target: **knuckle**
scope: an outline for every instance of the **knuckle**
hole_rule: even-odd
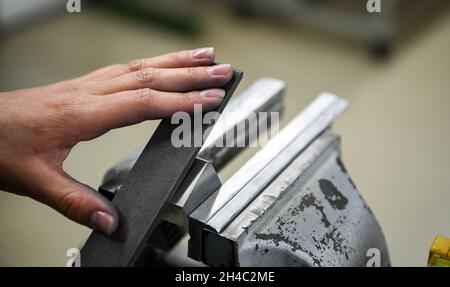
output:
[[[134,100],[138,105],[138,106],[143,105],[148,106],[146,105],[152,104],[154,100],[155,94],[153,90],[149,88],[142,88],[144,89],[139,89],[135,91]]]
[[[137,82],[147,84],[145,83],[150,83],[154,81],[157,77],[158,71],[158,69],[152,68],[148,68],[140,70],[134,74]]]
[[[66,193],[59,198],[57,205],[58,211],[59,209],[61,213],[70,218],[73,218],[77,213],[80,209],[82,205],[82,197],[79,193],[74,190],[71,190]]]
[[[127,65],[128,70],[131,71],[135,71],[143,69],[145,67],[145,63],[144,59],[137,59],[130,61]]]

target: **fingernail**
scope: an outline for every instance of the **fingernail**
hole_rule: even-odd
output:
[[[209,47],[207,48],[202,48],[194,50],[192,56],[193,59],[212,59],[214,56],[214,49],[213,47]]]
[[[199,93],[201,96],[206,97],[219,98],[223,98],[225,95],[225,91],[221,89],[207,89],[209,90],[204,90]]]
[[[220,64],[218,65],[212,66],[207,68],[208,73],[212,76],[223,76],[227,75],[230,71],[231,69],[231,65],[229,64]]]
[[[116,230],[117,226],[117,221],[109,214],[102,211],[97,211],[92,214],[90,219],[91,221],[91,226],[92,226],[94,230],[101,232],[105,234],[110,235]]]

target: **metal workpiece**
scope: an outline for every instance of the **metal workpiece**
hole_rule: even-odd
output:
[[[94,231],[91,234],[81,250],[82,266],[134,266],[141,255],[152,233],[157,229],[161,222],[161,217],[166,206],[170,203],[185,177],[191,168],[201,148],[195,145],[179,147],[174,146],[172,142],[173,131],[178,128],[180,124],[173,124],[170,119],[163,119],[151,137],[146,146],[126,178],[120,189],[114,197],[111,203],[117,208],[120,219],[120,223],[117,230],[109,237]],[[214,111],[220,114],[224,109],[243,76],[242,72],[234,69],[232,79],[221,88],[225,90],[225,95],[223,101]],[[197,126],[191,127],[191,134],[195,137],[207,137],[214,123],[202,123]]]
[[[207,221],[207,227],[217,232],[221,232],[262,190],[279,174],[283,171],[286,167],[301,151],[307,147],[309,143],[331,124],[331,122],[336,115],[346,107],[346,102],[338,100],[331,110],[325,110],[324,113],[317,118],[309,125],[303,129],[299,129],[299,136],[296,138],[277,155],[276,160],[270,162],[246,185],[221,209],[211,218]],[[323,97],[330,97],[329,94]]]
[[[191,238],[189,248],[189,256],[200,261],[202,255],[200,246],[195,246],[194,242],[202,246],[202,229],[209,229],[219,233],[286,167],[308,144],[328,127],[332,122],[347,106],[347,101],[332,94],[323,93],[311,104],[274,137],[256,154],[247,162],[226,182],[216,191],[189,216],[190,223],[189,230]]]
[[[340,143],[340,138],[329,130],[319,137],[301,154],[292,161],[279,176],[256,197],[226,228],[221,234],[228,238],[237,239],[241,238],[247,234],[253,224],[257,223],[261,216],[275,204],[294,184],[307,176],[322,162],[319,161],[329,154],[331,149],[337,149]]]
[[[340,139],[329,130],[322,134],[303,152],[266,188],[219,234],[207,228],[203,230],[202,261],[210,266],[365,266],[370,258],[366,256],[368,249],[377,249],[380,255],[379,266],[388,266],[390,261],[385,239],[378,223],[351,180],[340,160]]]
[[[227,105],[201,149],[191,168],[176,192],[172,200],[163,213],[163,219],[187,229],[187,215],[221,186],[221,182],[216,173],[255,139],[250,136],[250,131],[239,132],[236,127],[260,112],[270,113],[275,112],[281,113],[283,109],[283,97],[286,87],[285,82],[272,78],[262,78],[255,82]],[[118,191],[143,150],[142,146],[133,152],[107,171],[99,188],[99,192],[109,199],[113,199],[116,192]],[[266,126],[257,120],[259,134],[276,123],[268,122]],[[232,146],[226,146],[222,144],[229,135],[233,137]],[[245,146],[236,146],[237,142],[245,142]]]
[[[286,88],[286,84],[282,81],[271,78],[262,78],[253,83],[250,87],[246,89],[237,97],[230,101],[201,148],[199,153],[196,159],[210,162],[214,169],[218,171],[250,144],[252,140],[258,140],[251,136],[251,132],[247,129],[243,131],[237,129],[237,126],[247,121],[255,115],[257,116],[261,111],[269,114],[273,112],[282,114],[284,107],[283,102],[283,98]],[[145,147],[141,147],[136,150],[127,156],[107,171],[99,188],[99,192],[109,199],[113,198],[115,193],[119,190],[129,172],[142,152]],[[270,121],[265,124],[260,124],[259,118],[256,127],[259,135],[274,124]],[[230,135],[233,138],[230,146],[222,145]],[[180,198],[185,191],[181,187],[176,197]],[[235,143],[244,143],[244,145],[238,145]],[[187,186],[187,183],[181,186]]]
[[[284,109],[283,98],[286,88],[286,84],[282,81],[271,78],[263,78],[256,81],[225,108],[223,115],[219,118],[210,135],[206,140],[200,151],[198,157],[209,161],[213,164],[214,168],[218,171],[223,167],[241,151],[256,141],[258,136],[265,132],[271,127],[278,124],[276,117],[274,122],[270,121],[270,114],[275,113],[279,118]],[[260,112],[265,112],[268,118],[260,117]],[[249,121],[253,121],[258,126],[250,126]],[[247,123],[248,128],[241,130],[236,127],[244,127]]]

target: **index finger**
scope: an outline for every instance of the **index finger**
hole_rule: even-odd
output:
[[[147,68],[180,68],[202,66],[206,66],[212,64],[215,56],[213,47],[207,47],[191,50],[185,50],[148,58],[142,58],[133,60],[126,64],[116,64],[101,68],[83,76],[76,78],[75,80],[83,81],[90,80],[108,80],[124,74]]]
[[[214,47],[207,47],[193,50],[180,51],[154,57],[148,58],[137,59],[132,61],[128,63],[128,67],[129,71],[135,71],[150,67],[157,68],[181,68],[188,67],[203,66],[211,64],[214,60]]]

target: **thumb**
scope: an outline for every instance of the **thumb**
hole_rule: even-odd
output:
[[[68,218],[74,221],[107,235],[111,235],[117,229],[119,218],[116,210],[110,202],[100,194],[88,186],[79,182],[72,178],[63,171],[55,169],[43,163],[44,166],[39,168],[39,186],[33,193],[33,197],[37,200],[51,207]]]

